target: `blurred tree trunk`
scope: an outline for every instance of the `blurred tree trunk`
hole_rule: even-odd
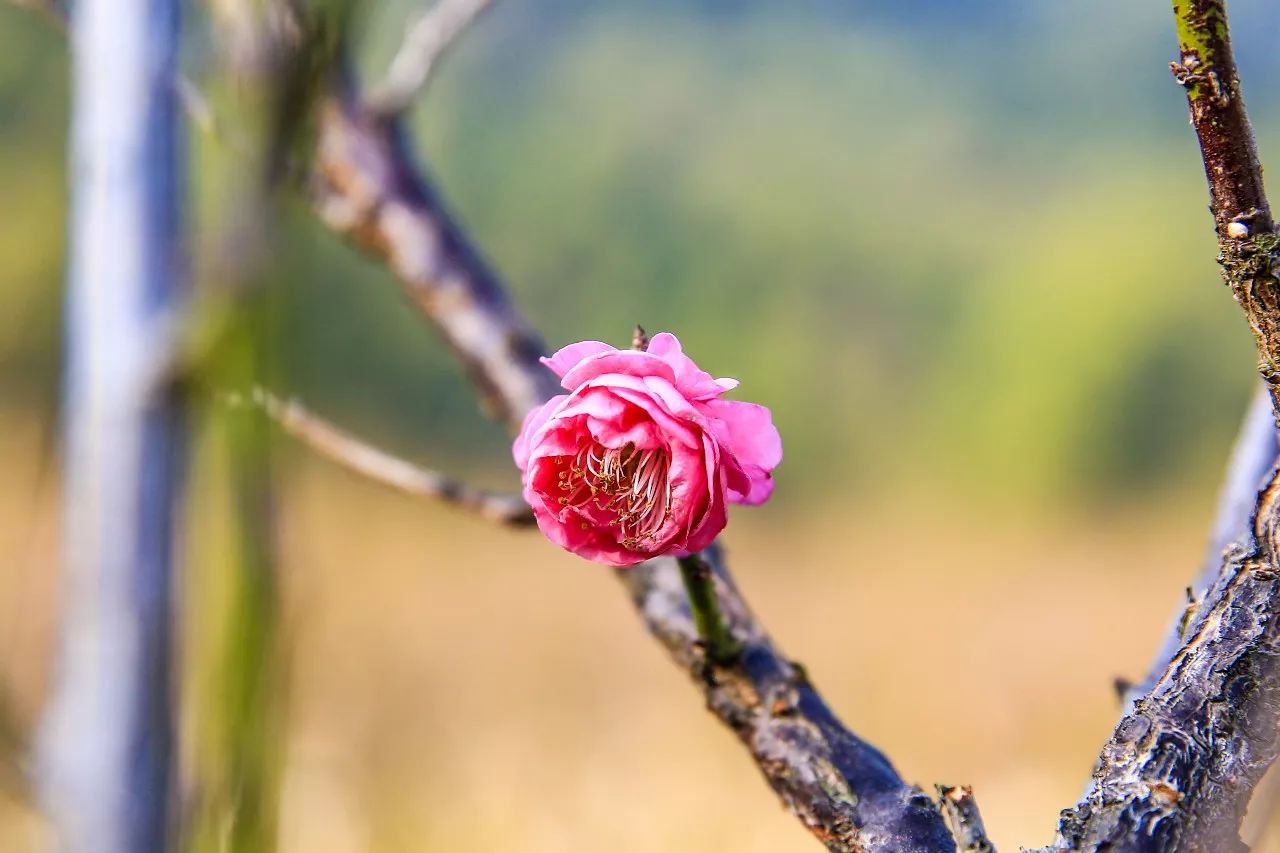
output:
[[[72,209],[65,335],[64,571],[60,659],[53,696],[41,732],[39,769],[41,792],[62,851],[104,853],[144,853],[166,849],[172,836],[174,766],[171,655],[171,626],[175,520],[185,457],[184,412],[172,361],[182,287],[179,202],[183,155],[174,85],[179,27],[177,0],[79,0],[72,14],[74,97],[70,171]]]

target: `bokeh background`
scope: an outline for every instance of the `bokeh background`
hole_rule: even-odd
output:
[[[742,379],[740,397],[771,405],[787,450],[771,505],[735,511],[725,539],[740,583],[788,652],[802,661],[849,725],[887,751],[910,780],[974,784],[994,839],[1008,849],[1049,841],[1058,810],[1075,801],[1118,711],[1112,678],[1140,675],[1202,554],[1220,472],[1252,384],[1254,355],[1246,326],[1217,275],[1205,184],[1181,93],[1166,70],[1176,44],[1167,3],[764,1],[500,0],[448,59],[412,121],[429,169],[552,347],[586,337],[625,343],[633,323],[675,331],[710,372]],[[561,553],[534,535],[506,531],[358,480],[280,440],[283,613],[282,851],[771,851],[816,849],[637,622],[608,572]],[[64,39],[28,11],[0,5],[0,692],[0,850],[36,849],[42,825],[21,783],[21,758],[49,683],[57,578],[57,386],[66,186],[67,65]],[[484,420],[448,354],[381,269],[336,240],[287,200],[270,247],[278,389],[402,454],[497,487],[515,486],[503,429]],[[1237,51],[1264,164],[1280,158],[1280,14],[1266,0],[1232,0]],[[225,492],[203,432],[193,473],[186,608],[195,623],[218,599],[218,556],[227,548]],[[414,4],[390,0],[368,8],[355,35],[365,71],[384,69]],[[193,137],[192,228],[215,219],[220,171],[214,141]],[[193,21],[191,74],[203,74],[205,33]]]

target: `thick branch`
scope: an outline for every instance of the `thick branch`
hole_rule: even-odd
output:
[[[1062,815],[1057,849],[1161,851],[1177,850],[1225,852],[1245,849],[1236,834],[1253,789],[1280,749],[1276,717],[1280,702],[1280,581],[1275,570],[1280,519],[1280,479],[1274,473],[1261,495],[1246,546],[1231,553],[1190,627],[1190,638],[1146,696],[1122,720],[1102,752],[1089,792],[1081,803]]]
[[[494,521],[519,526],[527,526],[533,524],[533,515],[527,504],[519,496],[490,493],[438,472],[422,468],[385,452],[349,434],[309,411],[297,401],[281,399],[259,390],[254,397],[267,414],[287,432],[321,455],[359,474],[410,495],[442,501]]]
[[[832,851],[949,851],[956,848],[931,798],[904,782],[883,754],[844,727],[820,696],[803,667],[782,656],[733,583],[717,546],[701,554],[712,569],[719,607],[738,652],[730,665],[717,665],[705,652],[675,559],[665,558],[616,571],[649,629],[702,690],[710,710],[739,736],[770,785],[791,811]]]
[[[1157,682],[1174,656],[1186,641],[1191,616],[1221,571],[1227,547],[1242,547],[1248,536],[1248,521],[1255,505],[1258,493],[1275,464],[1280,451],[1270,397],[1265,388],[1259,388],[1248,408],[1228,464],[1202,569],[1188,589],[1188,596],[1175,610],[1164,642],[1156,654],[1146,677],[1126,691],[1125,712]]]
[[[718,600],[734,640],[744,649],[731,666],[719,668],[706,659],[675,559],[654,560],[618,573],[647,626],[702,689],[709,708],[743,740],[770,785],[818,838],[832,851],[887,850],[950,851],[956,848],[932,799],[899,777],[887,758],[843,727],[799,668],[780,654],[734,587],[718,554],[713,554]],[[527,411],[558,391],[553,375],[540,364],[541,343],[507,297],[496,276],[470,246],[416,166],[397,120],[376,117],[345,84],[338,86],[322,109],[314,202],[322,219],[338,232],[355,240],[388,262],[419,309],[442,331],[495,412],[514,429]]]
[[[1280,528],[1280,476],[1273,470],[1259,493],[1239,547],[1229,548],[1202,600],[1187,616],[1186,640],[1144,697],[1125,715],[1102,752],[1088,793],[1076,807],[1064,813],[1059,826],[1058,850],[1229,851],[1246,849],[1236,833],[1253,790],[1280,749],[1280,581],[1277,576],[1277,532]],[[1181,54],[1172,69],[1186,92],[1207,175],[1224,276],[1253,328],[1273,402],[1280,384],[1280,293],[1275,274],[1277,241],[1231,49],[1223,0],[1174,0]],[[1257,469],[1258,459],[1242,459],[1242,492]],[[1267,464],[1266,433],[1260,431],[1261,464]],[[1235,524],[1228,520],[1219,527],[1231,537]],[[1229,485],[1226,504],[1237,502]]]
[[[363,104],[346,83],[338,83],[322,105],[313,190],[313,205],[324,223],[384,259],[422,314],[438,327],[481,392],[487,410],[516,430],[525,413],[558,391],[554,375],[540,366],[543,344],[512,303],[497,278],[465,236],[414,163],[400,122],[381,118]]]

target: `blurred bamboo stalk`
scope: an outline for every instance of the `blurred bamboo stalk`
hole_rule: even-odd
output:
[[[191,770],[192,807],[183,846],[194,853],[267,853],[275,849],[284,754],[288,661],[282,645],[272,438],[274,430],[262,407],[224,405],[228,392],[243,394],[271,382],[273,343],[281,334],[275,326],[271,282],[280,214],[274,201],[294,146],[304,133],[316,80],[328,72],[323,43],[299,38],[303,29],[320,21],[301,18],[286,0],[217,0],[211,4],[229,84],[225,103],[238,144],[213,149],[227,159],[220,228],[202,275],[210,300],[221,309],[212,317],[213,343],[200,359],[199,374],[210,404],[206,422],[220,447],[219,470],[229,484],[232,550],[209,564],[212,576],[199,579],[204,587],[219,587],[200,615],[211,623],[194,670],[205,675],[192,709],[197,746]]]
[[[214,576],[194,578],[204,595],[195,624],[208,629],[195,639],[198,656],[193,671],[202,678],[192,709],[197,745],[191,768],[192,807],[184,831],[184,848],[199,853],[263,853],[275,849],[280,780],[282,771],[285,659],[280,649],[275,490],[269,425],[263,413],[251,407],[231,408],[214,403],[205,418],[219,445],[217,473],[229,481],[231,545],[204,567]],[[237,302],[229,328],[202,374],[212,387],[251,385],[263,379],[269,353],[268,313],[260,290],[249,291]]]
[[[66,318],[64,566],[60,659],[55,690],[40,733],[38,771],[42,798],[54,825],[58,849],[70,853],[146,853],[168,849],[172,837],[174,765],[171,654],[174,544],[186,449],[185,399],[173,376],[174,332],[185,288],[180,251],[180,197],[185,165],[173,79],[177,70],[179,7],[177,0],[83,0],[75,5],[71,26],[74,89],[71,161],[72,209]]]

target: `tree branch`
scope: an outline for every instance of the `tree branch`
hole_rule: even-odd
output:
[[[375,112],[388,116],[405,111],[425,87],[439,59],[477,17],[489,7],[491,0],[437,0],[432,7],[421,14],[409,28],[401,45],[392,61],[386,78],[372,90],[367,102]]]
[[[1280,386],[1280,288],[1277,284],[1278,243],[1271,211],[1266,197],[1252,129],[1246,113],[1230,40],[1225,0],[1174,0],[1173,7],[1178,29],[1180,56],[1170,67],[1178,81],[1186,90],[1192,125],[1196,133],[1205,168],[1220,251],[1218,259],[1225,280],[1248,318],[1261,357],[1260,372],[1275,403]]]
[[[617,573],[648,628],[702,690],[709,708],[742,739],[765,777],[784,803],[831,851],[872,850],[952,851],[956,847],[932,799],[900,778],[885,756],[844,727],[798,667],[781,655],[733,585],[717,550],[707,556],[713,562],[719,607],[741,652],[727,668],[708,661],[689,607],[680,571],[674,559],[654,560]],[[559,391],[554,375],[540,364],[542,344],[507,296],[495,274],[471,246],[416,165],[397,118],[380,116],[365,105],[347,80],[341,80],[321,110],[313,199],[318,214],[329,226],[384,259],[421,312],[441,330],[495,414],[515,430],[526,412]]]
[[[528,526],[534,524],[533,513],[520,496],[489,493],[435,471],[425,469],[389,454],[351,435],[312,413],[296,400],[282,400],[258,388],[254,393],[254,399],[281,428],[320,455],[365,477],[413,496],[442,501],[496,522],[518,526]]]
[[[1246,546],[1231,553],[1192,623],[1188,641],[1148,693],[1124,717],[1103,750],[1089,790],[1079,805],[1063,814],[1056,849],[1161,851],[1172,850],[1234,851],[1245,849],[1236,834],[1252,791],[1277,754],[1280,710],[1280,616],[1280,583],[1275,569],[1280,519],[1280,480],[1274,472],[1259,499]]]
[[[542,342],[514,306],[495,275],[448,212],[414,162],[399,120],[379,117],[361,101],[348,80],[338,80],[322,104],[312,187],[313,206],[322,220],[337,233],[351,239],[385,261],[421,313],[439,329],[478,388],[487,412],[516,430],[524,414],[560,390],[554,376],[537,361],[544,352]]]
[[[1280,472],[1272,469],[1260,490],[1240,544],[1227,549],[1201,603],[1187,614],[1186,640],[1145,695],[1136,701],[1105,745],[1084,800],[1062,815],[1056,849],[1244,851],[1237,832],[1253,790],[1280,750],[1280,585],[1276,534],[1280,529]],[[1222,0],[1174,0],[1181,58],[1170,66],[1185,89],[1209,184],[1223,275],[1250,322],[1274,406],[1280,381],[1280,292],[1275,275],[1277,241],[1231,49],[1225,6]],[[1269,466],[1266,430],[1248,428],[1238,458],[1240,483],[1227,485],[1223,511],[1235,506],[1261,463]],[[1236,523],[1220,519],[1217,535],[1232,538]]]
[[[732,582],[717,545],[702,554],[712,570],[716,603],[727,623],[728,641],[739,651],[727,664],[708,659],[676,561],[667,557],[617,572],[648,629],[702,690],[710,710],[741,737],[767,781],[783,802],[830,851],[910,851],[946,853],[957,846],[943,822],[940,807],[919,789],[904,782],[883,754],[843,726],[810,682],[804,668],[781,655]],[[488,412],[517,430],[524,413],[559,391],[554,375],[539,363],[543,345],[417,167],[397,116],[360,98],[347,77],[338,78],[322,103],[311,193],[314,211],[330,228],[385,260],[421,313],[442,332],[480,392]],[[262,401],[282,425],[318,452],[365,475],[412,494],[450,499],[448,492],[463,490],[440,475],[409,464],[339,431],[295,404],[264,397]],[[472,496],[452,499],[500,520],[521,521],[493,504],[497,496]],[[203,101],[189,84],[180,90],[188,109],[200,114]],[[957,829],[968,840],[973,829]]]
[[[615,571],[650,631],[703,692],[709,709],[739,737],[782,802],[832,851],[952,851],[956,844],[941,821],[937,805],[917,788],[906,784],[881,752],[846,729],[822,699],[804,668],[781,654],[732,581],[718,544],[700,554],[712,571],[718,606],[733,642],[740,650],[729,665],[719,665],[707,655],[675,559],[663,558]]]

